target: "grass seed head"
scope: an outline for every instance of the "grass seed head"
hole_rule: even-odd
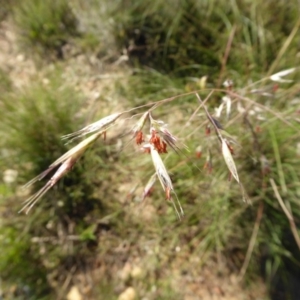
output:
[[[222,141],[222,154],[224,158],[226,164],[230,172],[237,182],[240,183],[239,177],[238,174],[235,163],[232,156],[230,148],[228,146],[226,139],[222,138],[221,143]]]
[[[24,186],[27,187],[38,181],[42,179],[58,166],[59,167],[49,181],[45,185],[45,186],[32,196],[25,201],[25,205],[19,212],[26,210],[26,215],[40,198],[60,180],[64,176],[68,173],[79,159],[85,152],[89,147],[93,145],[96,140],[100,137],[103,132],[101,131],[89,137],[71,149],[66,153],[49,166],[49,168],[33,179]]]
[[[202,156],[202,147],[200,144],[196,149],[196,156],[199,160]]]
[[[151,133],[150,144],[153,145],[158,152],[159,153],[167,153],[166,144],[164,141],[161,141],[160,137],[157,133],[156,128],[155,130],[152,126],[150,130]]]
[[[209,174],[211,174],[213,169],[212,158],[212,156],[210,150],[207,151],[206,159],[203,169],[206,169]]]
[[[156,148],[159,152],[160,153],[167,153],[166,147],[167,145],[172,148],[175,152],[178,152],[179,148],[177,145],[178,139],[173,135],[171,133],[167,128],[167,124],[160,120],[157,120],[153,119],[151,115],[150,116],[151,127],[150,131],[152,138],[151,137],[152,142],[156,147]],[[159,137],[161,137],[162,141],[160,141]]]
[[[152,159],[156,172],[158,178],[162,186],[164,191],[166,191],[166,188],[168,188],[173,191],[173,187],[172,182],[170,178],[163,162],[160,156],[158,151],[155,147],[155,146],[151,144],[150,147],[150,151]]]
[[[172,182],[170,177],[162,160],[160,156],[158,151],[155,149],[154,145],[150,144],[150,150],[152,159],[156,172],[156,174],[160,182],[162,187],[166,194],[166,199],[172,202],[173,205],[177,215],[179,219],[180,219],[183,214],[183,210],[174,190]],[[173,192],[176,197],[179,208],[179,212],[176,205],[171,196],[171,192],[172,194]]]
[[[232,100],[231,99],[229,96],[226,96],[222,97],[223,104],[224,102],[226,106],[226,115],[227,119],[228,119],[231,113]]]
[[[277,82],[288,83],[293,82],[293,80],[286,79],[282,79],[282,77],[288,75],[292,73],[297,69],[295,68],[289,68],[291,69],[287,69],[274,74],[270,76],[270,79],[273,81]]]
[[[44,187],[31,197],[25,201],[25,205],[23,207],[19,212],[19,213],[23,211],[24,210],[26,210],[26,214],[27,214],[40,198],[50,189],[66,174],[71,170],[73,166],[80,157],[81,155],[76,156],[74,155],[73,157],[69,157],[66,161],[64,161],[51,178],[44,186]]]
[[[139,145],[143,143],[144,142],[142,130],[146,122],[149,117],[149,113],[150,112],[146,111],[134,126],[131,131],[133,133],[133,137],[136,139],[136,143]]]
[[[141,145],[144,141],[143,133],[142,131],[138,131],[135,136],[136,142],[137,145]]]
[[[103,118],[98,121],[91,124],[87,126],[76,132],[65,135],[61,138],[64,140],[68,140],[72,141],[76,139],[91,133],[96,132],[102,131],[103,132],[119,118],[123,113],[116,113],[111,115],[110,115]]]

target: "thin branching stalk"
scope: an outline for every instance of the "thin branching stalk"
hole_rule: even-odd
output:
[[[227,60],[228,60],[230,52],[234,38],[236,31],[237,26],[235,25],[234,25],[231,30],[227,43],[224,55],[222,59],[221,68],[218,81],[217,83],[217,87],[220,87],[221,83],[223,79],[223,75],[226,69]]]

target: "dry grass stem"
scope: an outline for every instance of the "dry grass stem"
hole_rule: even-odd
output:
[[[270,182],[273,189],[275,195],[282,209],[286,216],[289,221],[291,230],[293,234],[295,240],[300,251],[300,239],[296,224],[292,215],[292,212],[289,211],[284,202],[278,190],[277,186],[275,182],[272,178],[270,178]]]
[[[270,108],[269,107],[251,99],[240,95],[235,92],[232,91],[228,91],[228,95],[229,93],[231,97],[236,98],[237,98],[255,106],[258,107],[264,111],[266,111],[270,113],[280,120],[285,124],[294,129],[299,130],[293,124],[288,121],[278,112]],[[222,92],[224,90],[218,90]]]
[[[263,202],[260,202],[257,212],[256,219],[252,233],[247,251],[245,259],[239,274],[239,280],[241,280],[244,276],[248,268],[251,258],[255,245],[257,238],[261,221],[263,214],[263,208],[264,210]]]
[[[221,128],[222,130],[222,127],[218,121],[212,117],[210,113],[208,111],[205,105],[203,105],[203,107],[205,111],[207,117],[213,126],[220,141],[222,141],[222,135],[220,131]],[[199,102],[202,104],[203,102],[198,93],[195,93],[196,97],[197,97]]]
[[[269,75],[273,73],[280,61],[297,34],[299,34],[300,20],[299,18],[298,20],[290,34],[285,40],[281,48],[278,53],[277,57],[276,58],[269,69],[268,73]]]
[[[237,26],[235,25],[233,25],[233,26],[230,33],[227,43],[224,55],[222,59],[221,68],[219,75],[218,81],[217,83],[217,87],[220,87],[221,83],[223,79],[223,75],[226,69],[227,60],[228,60],[230,52],[234,38],[236,31]]]
[[[224,138],[223,137],[221,132],[222,128],[222,127],[217,120],[212,117],[205,106],[204,104],[203,107],[207,116],[207,117],[213,126],[218,137],[221,143],[222,154],[226,164],[230,172],[237,182],[241,185],[240,182],[236,166],[232,156],[233,150],[228,141]],[[199,102],[202,103],[200,96],[196,93]]]

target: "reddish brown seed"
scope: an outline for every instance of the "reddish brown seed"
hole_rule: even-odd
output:
[[[153,130],[151,134],[150,143],[154,146],[158,153],[167,153],[166,146],[167,148],[167,144],[163,141],[161,141],[159,136],[157,134],[155,130]]]
[[[234,155],[234,150],[232,146],[227,142],[226,145],[227,143],[228,149],[229,149],[231,154]]]
[[[163,140],[162,145],[162,153],[167,153],[167,145]]]
[[[137,145],[141,145],[144,141],[143,137],[143,133],[140,131],[138,131],[136,135],[136,143]]]
[[[260,126],[256,126],[255,129],[256,134],[257,133],[261,133],[262,132],[262,128]]]
[[[210,135],[211,131],[210,125],[207,125],[205,129],[205,132],[206,136]]]
[[[205,162],[205,163],[203,168],[207,170],[210,175],[212,173],[212,169],[213,169],[212,165],[210,161],[209,161]]]
[[[148,192],[144,194],[143,197],[143,198],[150,197],[152,194],[154,190],[153,186],[152,188],[151,188],[147,191]]]
[[[150,154],[151,150],[150,152],[150,148],[143,148],[143,152],[149,154]]]
[[[272,87],[273,92],[276,92],[278,90],[279,86],[278,84],[274,84],[273,89]]]
[[[170,195],[171,191],[169,187],[167,187],[166,190],[166,199],[169,200],[171,199],[171,193]]]

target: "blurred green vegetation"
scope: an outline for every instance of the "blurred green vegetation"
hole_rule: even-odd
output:
[[[245,279],[245,289],[261,275],[266,279],[271,297],[280,294],[283,299],[297,299],[293,281],[299,279],[299,251],[290,228],[290,223],[274,194],[270,179],[274,181],[298,228],[300,215],[299,152],[299,72],[289,75],[295,82],[280,84],[275,93],[275,84],[267,79],[273,72],[298,66],[299,60],[299,5],[297,1],[207,1],[177,0],[99,1],[95,0],[51,1],[24,0],[12,2],[3,18],[12,15],[22,50],[47,61],[52,60],[55,69],[35,78],[32,84],[21,91],[16,89],[7,73],[0,70],[0,107],[4,117],[0,126],[1,146],[0,171],[13,170],[18,172],[17,181],[10,183],[1,182],[0,277],[8,287],[6,296],[15,299],[53,299],[65,296],[71,286],[77,284],[81,275],[89,278],[95,269],[99,273],[92,281],[89,294],[93,299],[107,298],[114,299],[127,286],[134,286],[139,298],[160,299],[183,299],[184,291],[170,276],[176,270],[181,281],[186,276],[199,276],[202,266],[213,260],[236,274],[242,269],[250,243],[254,242]],[[62,181],[45,195],[28,216],[17,213],[28,196],[21,186],[44,170],[71,147],[61,141],[60,136],[77,130],[91,121],[85,110],[87,104],[78,89],[66,83],[64,71],[67,61],[60,66],[56,59],[64,59],[62,48],[75,40],[76,53],[95,56],[116,68],[122,57],[129,60],[130,74],[112,84],[117,101],[103,101],[104,94],[95,103],[94,117],[100,118],[120,105],[126,109],[197,90],[204,101],[211,88],[220,88],[226,78],[233,80],[236,95],[232,95],[232,109],[229,118],[223,113],[219,119],[227,132],[236,140],[234,157],[241,180],[253,205],[245,205],[242,201],[242,191],[237,183],[228,181],[228,172],[216,137],[205,135],[207,120],[202,108],[194,114],[199,105],[195,96],[190,94],[168,102],[154,109],[153,116],[166,122],[170,131],[179,138],[179,145],[186,144],[191,151],[182,150],[177,156],[169,149],[165,162],[185,212],[185,218],[179,223],[171,204],[165,201],[159,182],[145,203],[140,203],[142,190],[154,171],[150,156],[137,155],[126,134],[137,119],[134,115],[122,127],[108,131],[108,140],[98,142]],[[206,103],[212,115],[226,92],[216,91]],[[126,263],[134,264],[135,259],[143,270],[139,276],[120,273]],[[212,174],[204,167],[209,152],[212,160]],[[41,181],[29,191],[30,195],[41,188],[46,181]],[[201,157],[195,155],[201,145]],[[257,235],[250,239],[257,225]],[[225,277],[221,267],[216,272]]]
[[[3,94],[8,91],[11,90],[12,84],[10,79],[7,74],[8,73],[1,69],[0,70],[0,92]]]
[[[0,14],[0,21],[6,20],[5,19],[9,14],[11,11],[12,6],[15,1],[16,0],[3,0],[1,1],[0,2],[1,9]]]
[[[120,0],[118,5],[111,13],[114,19],[113,34],[116,38],[117,44],[126,49],[130,59],[133,63],[138,62],[173,76],[200,76],[207,75],[216,81],[226,51],[227,43],[229,43],[228,71],[233,79],[239,78],[242,72],[244,80],[254,80],[253,75],[261,76],[275,60],[278,54],[278,50],[292,31],[298,20],[299,14],[299,9],[297,1],[291,1],[287,3],[283,1],[270,2],[254,1],[195,1],[191,0],[177,1],[132,1]],[[287,51],[291,56],[296,54],[295,49]],[[298,41],[294,39],[292,43],[296,48]],[[229,44],[231,35],[233,40]]]
[[[43,55],[43,58],[49,59],[58,58],[63,58],[63,46],[79,35],[77,27],[77,20],[70,7],[67,0],[47,0],[43,1],[35,0],[23,0],[25,1],[20,1],[14,6],[13,13],[13,17],[19,31],[19,35],[18,36],[24,50],[30,53],[34,50],[38,54]]]

